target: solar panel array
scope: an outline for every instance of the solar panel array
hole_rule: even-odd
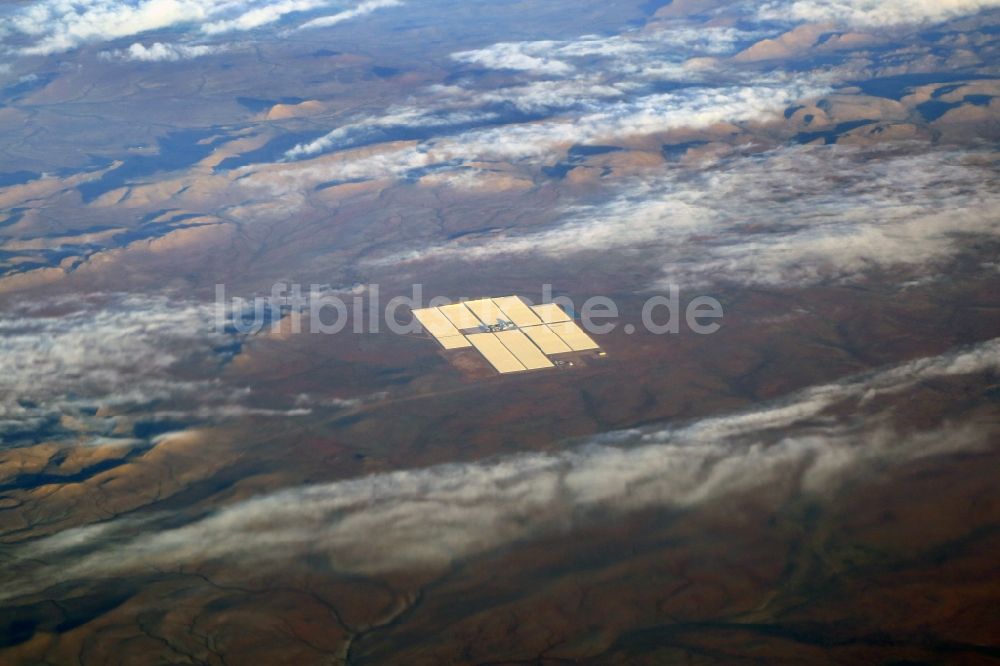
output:
[[[499,373],[503,374],[551,368],[556,365],[548,356],[583,351],[598,350],[599,346],[555,303],[530,306],[516,296],[467,301],[438,307],[418,309],[412,311],[417,320],[446,350],[474,347]]]

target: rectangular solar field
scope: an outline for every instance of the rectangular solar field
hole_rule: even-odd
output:
[[[507,296],[472,300],[438,307],[417,309],[412,312],[422,326],[447,351],[475,348],[499,374],[505,374],[540,370],[574,364],[549,358],[563,354],[599,350],[598,344],[584,332],[561,307],[553,303],[530,306],[517,296]]]

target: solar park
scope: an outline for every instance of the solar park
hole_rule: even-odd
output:
[[[561,354],[600,350],[599,346],[556,304],[529,305],[516,296],[466,301],[438,307],[415,309],[412,313],[426,331],[438,341],[445,350],[475,349],[501,374],[523,372],[553,368],[563,363],[557,357]]]

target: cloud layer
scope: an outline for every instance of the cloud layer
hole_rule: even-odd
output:
[[[497,43],[484,48],[454,53],[452,57],[456,62],[491,69],[521,71],[541,75],[566,75],[579,69],[591,69],[594,61],[599,59],[602,71],[641,73],[657,61],[671,60],[677,63],[687,58],[709,55],[722,55],[734,52],[740,44],[745,44],[768,33],[742,30],[732,27],[695,25],[677,22],[651,33],[632,33],[607,37],[595,36],[583,36],[574,40],[547,40]]]
[[[380,152],[328,161],[320,159],[299,162],[276,169],[249,167],[239,181],[240,186],[253,191],[252,196],[282,197],[291,207],[318,183],[411,177],[418,177],[429,172],[462,170],[469,162],[498,161],[539,167],[576,144],[613,144],[629,138],[686,128],[700,129],[722,122],[760,121],[778,116],[792,101],[824,91],[817,84],[773,74],[753,85],[684,88],[675,92],[643,95],[627,99],[591,103],[588,111],[576,116],[553,116],[534,122],[520,122],[470,130],[424,140],[414,146],[388,148]],[[375,119],[341,128],[309,143],[296,146],[287,155],[294,158],[346,147],[344,142],[352,133],[370,131],[383,121]],[[453,118],[476,118],[474,114],[421,116],[415,121],[430,127]]]
[[[217,350],[233,345],[234,337],[215,330],[215,307],[159,296],[144,298],[125,295],[47,305],[52,314],[38,312],[37,308],[23,307],[0,316],[0,445],[38,437],[55,440],[63,438],[75,439],[81,432],[96,436],[112,435],[121,424],[113,414],[135,410],[146,420],[180,415],[151,408],[154,403],[187,404],[196,418],[199,409],[222,413],[235,408],[246,391],[226,387],[210,375],[220,360]],[[200,365],[209,372],[177,373],[177,368],[186,364]]]
[[[223,51],[225,47],[214,45],[198,45],[168,44],[160,42],[154,42],[149,47],[137,42],[131,45],[128,49],[122,50],[105,51],[100,54],[102,58],[109,59],[148,62],[179,61],[209,55]]]
[[[302,13],[314,13],[329,7],[341,9],[337,14],[314,20],[316,25],[329,25],[368,14],[379,8],[402,4],[395,0],[366,0],[347,10],[336,0],[106,0],[37,0],[0,21],[0,35],[8,32],[29,40],[30,44],[19,48],[23,55],[42,55],[67,51],[85,44],[105,42],[137,35],[151,31],[184,26],[207,35],[261,28]]]
[[[957,254],[969,237],[996,237],[999,233],[1000,192],[991,186],[998,174],[988,153],[945,151],[911,154],[836,146],[785,148],[762,155],[732,158],[700,170],[669,169],[636,180],[608,203],[570,210],[559,225],[539,232],[434,247],[391,257],[387,261],[446,258],[476,261],[506,255],[537,254],[560,258],[612,249],[631,249],[663,269],[670,280],[691,284],[723,281],[769,285],[807,284],[827,280],[853,279],[871,269],[896,267],[929,269]]]
[[[697,126],[723,119],[738,120],[760,113],[762,109],[742,109],[729,104],[731,95],[739,95],[738,104],[760,103],[752,100],[756,87],[774,103],[766,105],[769,112],[779,96],[788,96],[781,86],[822,90],[822,82],[811,86],[780,74],[758,77],[713,70],[707,63],[689,64],[690,58],[699,54],[731,52],[760,34],[725,28],[694,28],[685,23],[656,33],[606,37],[584,36],[575,40],[498,43],[482,49],[453,53],[452,58],[459,63],[492,69],[514,71],[521,75],[515,83],[481,91],[476,85],[434,85],[420,91],[413,105],[393,108],[381,116],[359,118],[314,141],[297,145],[285,154],[287,159],[299,159],[349,146],[344,136],[383,127],[442,127],[450,124],[503,122],[495,109],[512,107],[523,113],[549,116],[549,124],[512,122],[487,132],[481,143],[500,148],[523,135],[529,135],[519,145],[562,143],[576,139],[581,143],[622,130],[626,135],[691,124]],[[670,94],[653,94],[656,85],[669,81],[673,86],[683,81],[692,83],[684,91]],[[455,137],[455,141],[476,141],[476,134],[471,132]],[[692,105],[702,117],[693,117],[685,105]],[[712,85],[692,85],[712,77]],[[617,128],[611,123],[620,118],[622,122]],[[719,111],[710,117],[714,104]]]
[[[300,26],[300,29],[305,29],[327,27],[360,17],[371,13],[383,8],[388,8],[402,5],[402,0],[365,0],[352,9],[345,10],[331,15],[321,17],[307,21]]]
[[[767,20],[817,22],[831,21],[865,27],[880,27],[939,22],[1000,7],[1000,0],[796,0],[792,2],[766,2],[759,8],[758,17]]]
[[[35,0],[16,10],[0,24],[0,34],[5,31],[27,38],[32,42],[19,50],[25,55],[41,55],[66,51],[88,43],[104,42],[183,25],[208,35],[236,31],[246,31],[273,25],[288,18],[306,17],[300,28],[326,27],[369,14],[377,10],[402,5],[401,0],[364,0],[346,8],[339,0],[78,0]],[[998,7],[1000,0],[838,0],[770,1],[755,10],[757,20],[808,22],[834,21],[872,27],[941,21]],[[606,55],[618,48],[631,49],[627,42],[594,38],[588,51],[585,45],[556,42],[503,43],[483,50],[458,54],[459,59],[484,66],[558,74],[568,72],[573,66],[543,51],[558,51],[561,56]],[[739,36],[739,31],[731,28],[714,27],[700,30],[672,30],[662,33],[662,40],[682,42],[690,52],[717,53],[725,51]],[[737,13],[745,20],[755,17],[740,4]],[[332,15],[313,16],[328,8],[337,10]]]
[[[612,432],[560,453],[515,455],[490,462],[451,464],[289,489],[240,502],[182,527],[155,528],[155,517],[141,523],[127,518],[64,532],[25,547],[18,557],[54,562],[69,556],[73,562],[61,569],[35,571],[21,578],[20,593],[62,580],[195,565],[206,560],[239,561],[265,567],[306,555],[326,557],[336,569],[358,573],[376,573],[416,567],[436,567],[504,544],[550,532],[566,530],[592,519],[646,508],[691,506],[733,493],[780,483],[807,492],[821,492],[846,472],[870,461],[891,462],[987,445],[986,433],[959,427],[908,436],[896,435],[880,418],[868,415],[864,426],[824,416],[831,407],[848,404],[856,411],[875,395],[903,391],[926,379],[1000,370],[1000,338],[972,348],[907,363],[880,372],[811,388],[778,403],[746,412],[702,420],[686,426]]]

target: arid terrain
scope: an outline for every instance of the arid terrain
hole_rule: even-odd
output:
[[[993,0],[885,1],[478,2],[394,0],[356,2],[24,0],[0,7],[0,426],[0,664],[438,664],[991,663],[1000,661],[1000,67],[1000,4]],[[538,302],[555,295],[578,317],[591,297],[608,298],[617,309],[600,349],[556,370],[499,376],[476,351],[446,351],[421,331],[393,332],[433,296],[453,300],[511,294]],[[649,300],[675,293],[680,308],[708,296],[725,310],[717,333],[653,332],[643,316]],[[320,334],[311,315],[326,298],[346,303],[340,332]]]

